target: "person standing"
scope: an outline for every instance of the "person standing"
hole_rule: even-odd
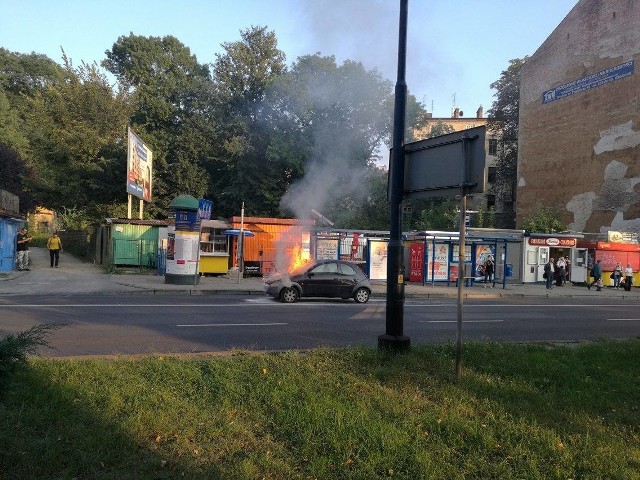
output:
[[[628,263],[624,271],[625,277],[624,283],[624,287],[623,287],[626,291],[630,291],[632,283],[633,283],[633,270],[630,264],[631,263]]]
[[[601,261],[602,260],[598,259],[591,272],[594,279],[593,282],[587,284],[589,291],[593,285],[597,285],[597,291],[602,291],[602,272]]]
[[[58,268],[59,258],[59,254],[62,250],[62,243],[60,238],[56,232],[54,232],[47,242],[47,247],[49,251],[50,257],[50,267],[53,268],[53,267]]]
[[[550,258],[548,262],[544,265],[544,277],[546,281],[546,289],[551,289],[553,288],[552,284],[554,276],[554,259]]]
[[[27,229],[24,227],[22,227],[19,232],[17,236],[17,245],[16,249],[17,255],[17,265],[19,272],[24,270],[29,271],[29,244],[33,239],[27,235]]]
[[[484,277],[485,289],[488,283],[492,283],[493,279],[494,270],[495,266],[494,261],[492,255],[489,255],[486,260],[484,266]]]
[[[612,273],[611,277],[614,281],[614,287],[617,291],[619,288],[622,275],[622,267],[620,262],[617,262],[617,263]]]
[[[563,256],[560,256],[556,262],[555,264],[557,273],[556,286],[563,286],[565,282],[566,269],[566,264]]]

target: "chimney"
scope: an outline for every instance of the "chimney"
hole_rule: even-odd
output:
[[[483,118],[483,108],[481,104],[477,110],[476,114],[478,119]]]

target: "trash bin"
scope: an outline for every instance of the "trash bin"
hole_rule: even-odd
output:
[[[512,264],[507,264],[505,270],[505,276],[507,277],[511,277],[513,274],[513,268]]]

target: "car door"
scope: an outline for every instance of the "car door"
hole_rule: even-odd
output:
[[[338,264],[339,271],[337,287],[337,295],[343,298],[347,298],[351,296],[353,289],[357,282],[357,277],[356,272],[350,265],[342,263],[343,264]]]
[[[325,262],[318,265],[309,271],[309,277],[306,281],[305,291],[303,293],[304,296],[321,296],[323,297],[338,296],[337,292],[339,283],[339,274],[337,262]]]

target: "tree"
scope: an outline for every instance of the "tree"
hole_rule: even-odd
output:
[[[501,73],[500,79],[491,84],[491,88],[497,90],[494,95],[496,99],[488,113],[488,130],[499,137],[500,141],[494,188],[497,203],[502,211],[509,214],[510,218],[509,224],[514,224],[515,202],[517,179],[518,137],[519,113],[520,69],[528,58],[510,60],[508,69]]]
[[[38,91],[29,100],[26,124],[28,128],[33,169],[37,173],[30,186],[38,203],[53,209],[74,208],[95,212],[98,205],[111,202],[123,194],[126,160],[125,128],[130,112],[128,95],[125,91],[114,95],[108,80],[96,65],[83,64],[76,68],[65,55],[65,80]]]
[[[173,36],[157,37],[147,37],[131,34],[119,38],[106,55],[102,65],[119,79],[120,91],[132,92],[134,108],[129,123],[150,147],[154,154],[153,176],[154,180],[153,202],[148,209],[154,215],[166,215],[166,207],[176,195],[186,193],[198,197],[203,196],[207,189],[208,179],[203,167],[211,156],[211,150],[218,137],[212,112],[213,100],[209,67],[199,63],[189,49]]]
[[[304,175],[291,177],[291,184],[282,200],[281,209],[302,218],[309,215],[311,209],[331,211],[349,201],[358,203],[364,199],[372,198],[369,182],[370,169],[374,166],[378,147],[387,137],[392,123],[389,99],[392,95],[392,84],[381,77],[377,70],[366,70],[361,63],[348,60],[339,66],[334,57],[317,54],[300,57],[293,65],[286,79],[285,92],[280,96],[282,103],[277,106],[281,116],[288,121],[289,129],[296,132],[301,155],[302,169],[295,169],[294,173]]]
[[[288,156],[295,150],[293,139],[274,136],[275,123],[279,121],[273,110],[274,98],[267,99],[270,87],[286,72],[285,55],[278,47],[276,34],[263,27],[253,27],[240,32],[241,40],[222,44],[225,53],[217,54],[213,69],[213,82],[216,95],[216,114],[220,121],[222,139],[213,161],[208,164],[211,180],[210,191],[215,193],[215,202],[223,215],[237,214],[243,201],[247,201],[247,210],[254,215],[277,215],[278,203],[286,184]]]
[[[566,227],[559,219],[561,215],[557,208],[545,206],[541,204],[537,204],[532,215],[524,219],[523,225],[523,229],[530,233],[557,233],[565,231]]]

